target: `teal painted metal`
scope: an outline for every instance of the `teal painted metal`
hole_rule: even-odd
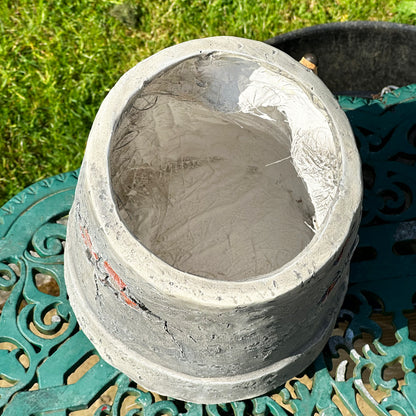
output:
[[[142,391],[128,378],[100,359],[79,379],[71,384],[67,378],[88,358],[97,352],[79,328],[67,299],[63,275],[63,243],[65,239],[65,225],[59,219],[65,216],[70,208],[77,179],[77,172],[62,174],[35,184],[24,190],[0,209],[0,301],[3,305],[0,320],[0,408],[4,415],[65,415],[69,412],[88,408],[110,385],[117,388],[112,404],[101,404],[92,414],[96,416],[124,414],[128,415],[155,416],[162,414],[173,416],[218,416],[228,414],[261,416],[312,415],[316,412],[323,415],[341,415],[341,410],[333,399],[335,394],[351,415],[363,415],[357,400],[358,394],[377,415],[388,415],[391,409],[405,416],[416,415],[416,376],[414,360],[416,356],[416,342],[409,334],[413,329],[406,318],[408,311],[415,310],[416,292],[416,84],[374,100],[339,97],[339,102],[349,118],[358,142],[363,163],[365,190],[364,213],[360,231],[360,243],[353,260],[350,287],[338,320],[347,324],[342,334],[331,337],[325,350],[306,373],[311,375],[313,383],[311,389],[300,379],[273,391],[273,395],[235,403],[205,406],[168,399],[157,402],[151,393]],[[374,313],[390,314],[393,320],[396,342],[393,346],[380,343],[383,328],[372,319]],[[384,379],[384,369],[393,363],[400,363],[405,383],[399,387],[397,379]],[[39,274],[50,276],[59,288],[59,293],[47,293],[39,284]],[[380,403],[374,399],[363,379],[364,372],[369,372],[369,383],[373,389],[381,389],[389,393]],[[332,363],[341,348],[348,351],[351,361],[339,362],[334,378],[330,373]],[[366,333],[373,341],[359,352],[353,343]],[[131,396],[135,398],[131,409],[124,409],[122,404]],[[348,367],[353,367],[352,377],[346,378]]]

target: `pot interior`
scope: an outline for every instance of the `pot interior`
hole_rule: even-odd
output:
[[[147,249],[176,269],[211,279],[238,281],[253,279],[282,267],[305,249],[319,228],[328,212],[338,186],[340,159],[327,118],[308,92],[287,76],[249,59],[222,53],[212,53],[186,59],[158,73],[137,92],[125,107],[113,134],[109,155],[109,167],[113,196],[120,218],[128,229]]]

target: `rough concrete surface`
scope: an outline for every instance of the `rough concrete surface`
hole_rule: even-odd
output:
[[[329,337],[347,287],[349,261],[356,242],[362,195],[359,157],[348,121],[323,83],[310,71],[269,45],[246,39],[220,37],[192,41],[166,49],[138,64],[123,76],[104,100],[92,127],[69,220],[65,258],[65,274],[70,300],[81,326],[103,357],[143,386],[158,393],[197,403],[220,403],[252,397],[267,392],[305,368],[316,357]]]

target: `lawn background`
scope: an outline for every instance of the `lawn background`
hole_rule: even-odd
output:
[[[221,35],[239,36],[259,40],[265,40],[276,35],[311,25],[350,20],[378,20],[416,24],[416,0],[395,1],[391,0],[279,0],[198,0],[192,1],[176,0],[96,1],[88,0],[0,0],[0,206],[25,187],[43,178],[78,168],[81,162],[89,130],[99,106],[109,90],[124,72],[148,56],[168,46],[194,38]]]

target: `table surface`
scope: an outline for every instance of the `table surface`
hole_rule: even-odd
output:
[[[219,405],[198,405],[167,398],[142,390],[126,376],[102,360],[79,327],[68,301],[64,280],[63,261],[66,228],[65,218],[71,206],[77,179],[77,171],[58,175],[32,185],[10,200],[0,210],[0,408],[4,416],[17,415],[134,415],[155,416],[164,414],[196,416],[249,415],[260,416],[270,413],[275,416],[298,415],[416,415],[416,122],[416,85],[411,85],[374,100],[339,96],[339,102],[351,122],[363,163],[364,191],[363,217],[360,229],[360,242],[353,259],[349,289],[336,326],[327,345],[316,361],[300,375],[280,387],[272,386],[269,394],[255,399]]]

